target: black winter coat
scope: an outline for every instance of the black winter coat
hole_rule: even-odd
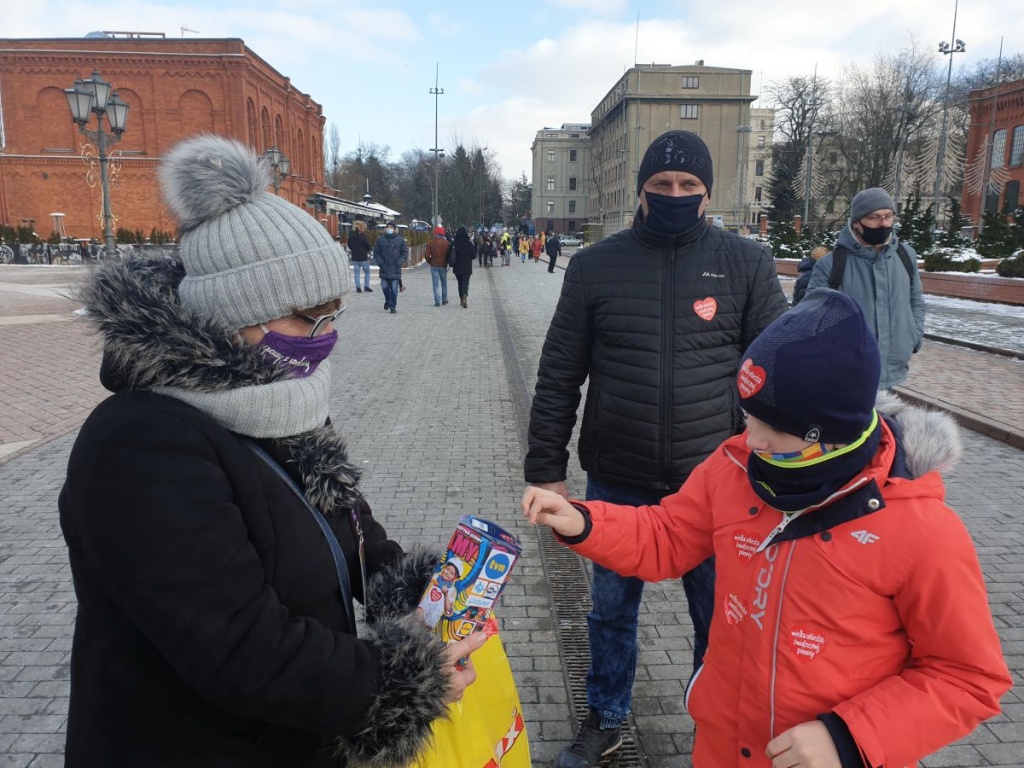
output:
[[[794,307],[803,297],[806,292],[811,276],[816,261],[808,256],[803,258],[798,265],[798,276],[795,282],[792,303]]]
[[[409,617],[398,619],[379,597],[407,585],[404,610],[411,610],[425,581],[424,562],[411,563],[375,520],[356,487],[358,475],[337,435],[328,428],[260,443],[288,471],[329,522],[345,555],[354,597],[364,599],[356,532],[349,510],[356,509],[366,544],[366,562],[377,597],[365,639],[357,639],[344,608],[328,543],[307,509],[284,481],[237,436],[186,402],[144,389],[176,371],[178,384],[200,385],[226,373],[237,381],[253,377],[243,364],[248,352],[210,326],[191,326],[182,308],[162,303],[181,279],[180,264],[130,261],[101,270],[86,306],[105,334],[104,385],[117,392],[99,405],[84,423],[72,451],[59,505],[78,603],[72,657],[66,765],[92,768],[196,766],[252,768],[364,765],[373,757],[407,758],[423,745],[431,721],[443,711],[443,648]],[[146,334],[135,336],[131,314],[146,306]]]
[[[367,261],[372,247],[370,242],[366,235],[360,232],[354,230],[349,234],[348,245],[352,261]]]
[[[669,491],[678,488],[693,468],[726,438],[743,429],[734,378],[744,349],[787,307],[771,255],[765,247],[704,223],[675,238],[655,235],[646,228],[638,213],[633,226],[577,253],[570,262],[542,352],[531,412],[525,478],[530,484],[565,480],[570,440],[583,385],[589,378],[579,442],[581,468],[614,482]]]
[[[461,238],[457,235],[453,242],[453,246],[456,254],[456,262],[453,268],[454,275],[471,275],[473,271],[473,263],[477,255],[477,249],[468,237]]]

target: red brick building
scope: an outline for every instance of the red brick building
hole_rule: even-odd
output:
[[[130,107],[123,140],[111,148],[111,203],[116,229],[174,232],[175,224],[160,198],[155,170],[164,151],[183,137],[204,131],[234,137],[261,152],[275,145],[291,159],[291,175],[284,180],[278,194],[301,206],[311,194],[330,191],[323,187],[323,132],[325,120],[320,106],[238,39],[168,39],[160,35],[108,33],[101,37],[74,39],[0,39],[0,223],[16,227],[32,219],[36,232],[45,239],[53,229],[51,214],[60,211],[68,236],[102,239],[102,208],[98,161],[88,162],[89,140],[74,125],[63,90],[98,70]],[[317,214],[335,233],[337,218]]]
[[[1012,209],[1024,204],[1020,189],[1024,181],[1024,79],[974,91],[969,94],[970,121],[967,154],[970,169],[966,175],[962,200],[962,212],[976,226],[982,216],[982,186],[986,179],[990,182],[984,205],[984,211],[998,211],[1007,205]],[[986,173],[985,158],[990,137],[991,141],[991,156]]]

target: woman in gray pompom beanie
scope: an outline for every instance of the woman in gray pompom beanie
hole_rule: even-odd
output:
[[[482,645],[483,635],[447,648],[411,614],[437,558],[428,553],[406,554],[374,518],[358,487],[360,472],[328,420],[329,356],[351,277],[344,252],[312,216],[268,191],[269,169],[252,151],[232,139],[203,134],[181,142],[162,160],[159,175],[166,202],[180,223],[180,259],[134,259],[108,264],[91,274],[77,291],[103,340],[102,384],[114,393],[86,419],[72,450],[59,508],[78,600],[65,763],[69,766],[356,766],[409,764],[426,743],[432,724],[475,678],[472,668],[458,669],[456,662]],[[372,606],[363,638],[357,637],[352,599],[366,602],[366,593],[410,596],[407,605]]]

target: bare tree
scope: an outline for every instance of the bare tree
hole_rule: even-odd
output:
[[[827,78],[814,76],[795,76],[783,81],[770,84],[766,90],[775,107],[775,126],[778,136],[773,148],[772,174],[769,180],[769,194],[771,201],[769,216],[774,223],[789,221],[797,213],[802,211],[803,192],[797,193],[806,183],[802,173],[807,167],[807,156],[812,136],[832,130],[835,120],[831,104],[832,84]]]
[[[324,157],[325,185],[335,190],[339,189],[341,165],[340,148],[340,134],[337,124],[331,123],[328,133],[328,138],[324,145]]]
[[[912,38],[908,46],[894,53],[878,53],[867,67],[850,66],[846,70],[836,93],[842,107],[837,116],[838,140],[835,144],[843,156],[842,173],[837,181],[842,195],[848,198],[861,189],[880,185],[899,197],[927,186],[924,179],[914,178],[910,171],[915,165],[907,160],[916,160],[921,167],[934,164],[934,146],[941,117],[941,100],[944,84],[933,55],[923,50]]]

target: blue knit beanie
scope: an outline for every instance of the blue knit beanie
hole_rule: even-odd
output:
[[[770,324],[748,348],[742,359],[737,379],[741,407],[750,414],[780,431],[799,436],[810,442],[845,444],[856,441],[871,424],[880,376],[880,356],[876,339],[868,327],[857,303],[846,294],[826,288],[818,288],[807,293],[800,303]]]

